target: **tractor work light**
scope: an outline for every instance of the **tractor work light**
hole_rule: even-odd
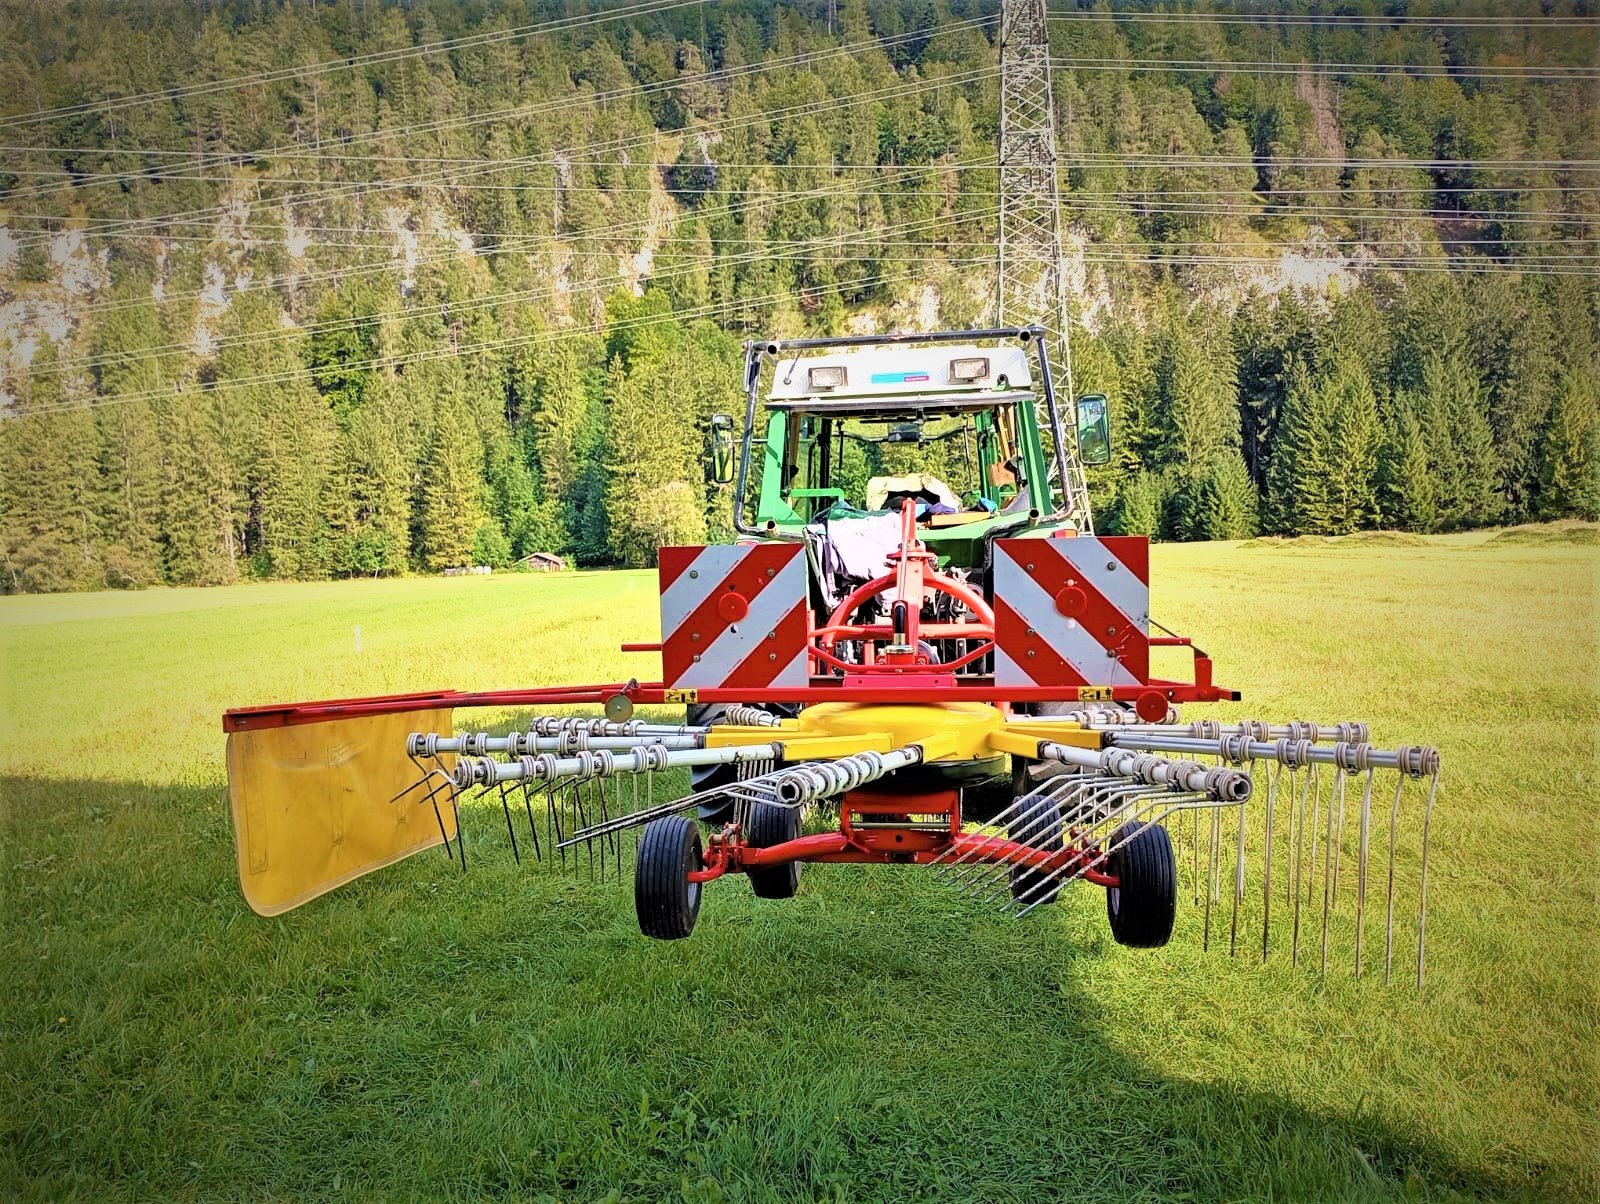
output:
[[[989,375],[989,359],[985,357],[951,359],[949,366],[949,380],[959,382],[971,382],[981,380]]]
[[[840,388],[847,383],[847,371],[844,366],[835,365],[810,367],[808,374],[809,386],[814,390],[828,390]]]

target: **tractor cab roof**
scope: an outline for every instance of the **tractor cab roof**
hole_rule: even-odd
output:
[[[778,358],[766,404],[773,409],[835,414],[870,421],[970,413],[1032,399],[1032,375],[1025,349],[1016,345],[986,346],[970,345],[864,346],[827,354]]]

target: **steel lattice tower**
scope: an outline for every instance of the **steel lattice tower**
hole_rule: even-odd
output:
[[[999,159],[999,267],[997,315],[1000,325],[1037,323],[1048,329],[1053,361],[1062,366],[1063,408],[1070,420],[1075,410],[1068,307],[1064,271],[1057,142],[1044,0],[1001,0],[1001,113]],[[1068,516],[1082,531],[1092,531],[1092,518],[1083,468],[1078,458],[1075,439],[1066,448],[1069,480],[1061,483]]]

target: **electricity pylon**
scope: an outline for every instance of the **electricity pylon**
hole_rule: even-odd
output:
[[[1075,418],[1075,398],[1065,277],[1058,170],[1058,153],[1044,0],[1001,0],[1001,110],[999,160],[999,270],[997,316],[1003,326],[1037,322],[1050,332],[1052,358],[1062,369],[1064,412]],[[1085,532],[1093,529],[1087,486],[1074,439],[1069,439],[1066,458],[1069,479],[1060,483],[1069,519]]]

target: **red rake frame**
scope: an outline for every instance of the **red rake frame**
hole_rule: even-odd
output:
[[[1160,721],[1171,705],[1240,700],[1240,692],[1213,684],[1211,660],[1186,637],[1150,637],[1149,647],[1188,646],[1193,654],[1192,682],[1151,678],[1129,685],[998,684],[993,676],[956,672],[996,648],[996,612],[965,585],[935,571],[935,559],[917,537],[914,505],[908,500],[902,508],[902,547],[891,556],[896,570],[857,589],[834,610],[825,626],[814,627],[807,612],[806,641],[814,667],[832,671],[812,674],[803,685],[681,687],[666,680],[468,692],[442,691],[231,709],[224,714],[224,731],[231,732],[450,706],[454,708],[604,705],[610,717],[626,719],[637,706],[709,703],[784,704],[849,703],[904,703],[910,696],[929,701],[1016,704],[1069,701],[1131,703],[1146,722]],[[893,584],[898,599],[921,598],[928,589],[950,594],[968,606],[978,620],[957,633],[948,625],[922,627],[918,608],[897,601],[891,609],[891,624],[859,624],[849,621],[861,605]],[[932,664],[918,646],[921,637],[973,640],[978,645],[956,662]],[[834,651],[841,640],[861,643],[863,664],[846,663]],[[663,652],[664,642],[622,644],[624,652]]]

